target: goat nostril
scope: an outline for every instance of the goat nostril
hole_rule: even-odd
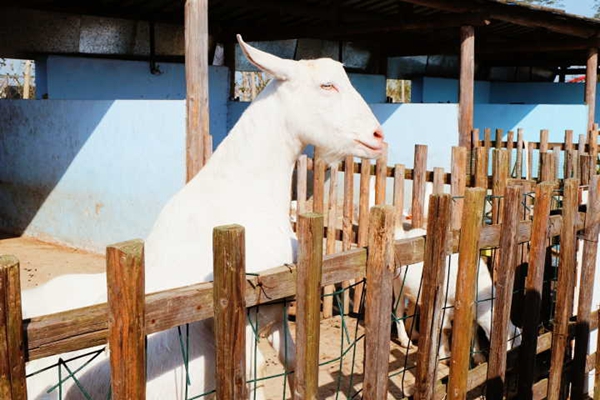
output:
[[[374,137],[379,140],[382,141],[383,141],[384,137],[383,129],[380,127],[374,131]]]

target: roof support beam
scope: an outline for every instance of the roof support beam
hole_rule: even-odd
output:
[[[597,82],[598,64],[598,47],[590,48],[588,53],[586,73],[585,92],[585,102],[588,106],[588,117],[587,128],[588,132],[593,130],[595,121],[596,95]]]
[[[566,20],[564,16],[556,14],[551,16],[548,15],[548,10],[543,11],[530,8],[526,6],[519,6],[498,3],[489,5],[484,9],[490,12],[491,18],[515,24],[529,27],[544,28],[550,31],[556,32],[582,38],[588,38],[594,36],[598,33],[596,29],[572,22]],[[400,0],[408,3],[446,11],[461,13],[471,11],[475,8],[478,12],[480,4],[470,1],[434,0]]]
[[[208,44],[209,40],[208,29],[208,0],[186,0],[185,7],[185,62],[186,86],[186,182],[190,181],[204,165],[205,143],[210,143],[208,97],[208,55],[209,51]]]
[[[475,50],[475,35],[473,26],[462,26],[460,29],[461,45],[460,50],[460,69],[459,92],[459,145],[471,149],[471,134],[473,127],[474,97]]]

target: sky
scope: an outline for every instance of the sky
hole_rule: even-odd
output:
[[[591,17],[595,14],[593,7],[594,0],[564,0],[564,8],[566,12],[570,13],[584,16]]]

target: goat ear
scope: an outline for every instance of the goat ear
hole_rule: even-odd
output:
[[[258,68],[280,80],[287,80],[292,77],[296,66],[296,61],[283,59],[271,54],[255,48],[243,41],[242,37],[238,33],[237,38],[238,42],[248,61]]]

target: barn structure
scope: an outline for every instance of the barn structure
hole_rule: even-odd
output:
[[[0,57],[35,59],[36,100],[0,100],[0,230],[16,236],[26,235],[94,252],[102,252],[108,244],[146,235],[165,202],[200,170],[213,151],[249,104],[234,97],[239,72],[254,71],[236,48],[235,35],[286,58],[330,57],[344,62],[352,81],[383,124],[390,147],[389,162],[411,164],[415,142],[430,145],[429,164],[449,168],[451,146],[460,145],[471,149],[474,129],[499,128],[505,132],[521,127],[533,141],[541,128],[550,129],[550,141],[560,142],[566,129],[585,135],[598,119],[596,99],[600,21],[567,14],[561,11],[498,0],[383,0],[297,1],[181,0],[64,2],[51,0],[4,0],[0,5]],[[385,91],[390,79],[411,81],[411,103],[391,103]],[[566,76],[585,74],[584,83],[566,83]]]

